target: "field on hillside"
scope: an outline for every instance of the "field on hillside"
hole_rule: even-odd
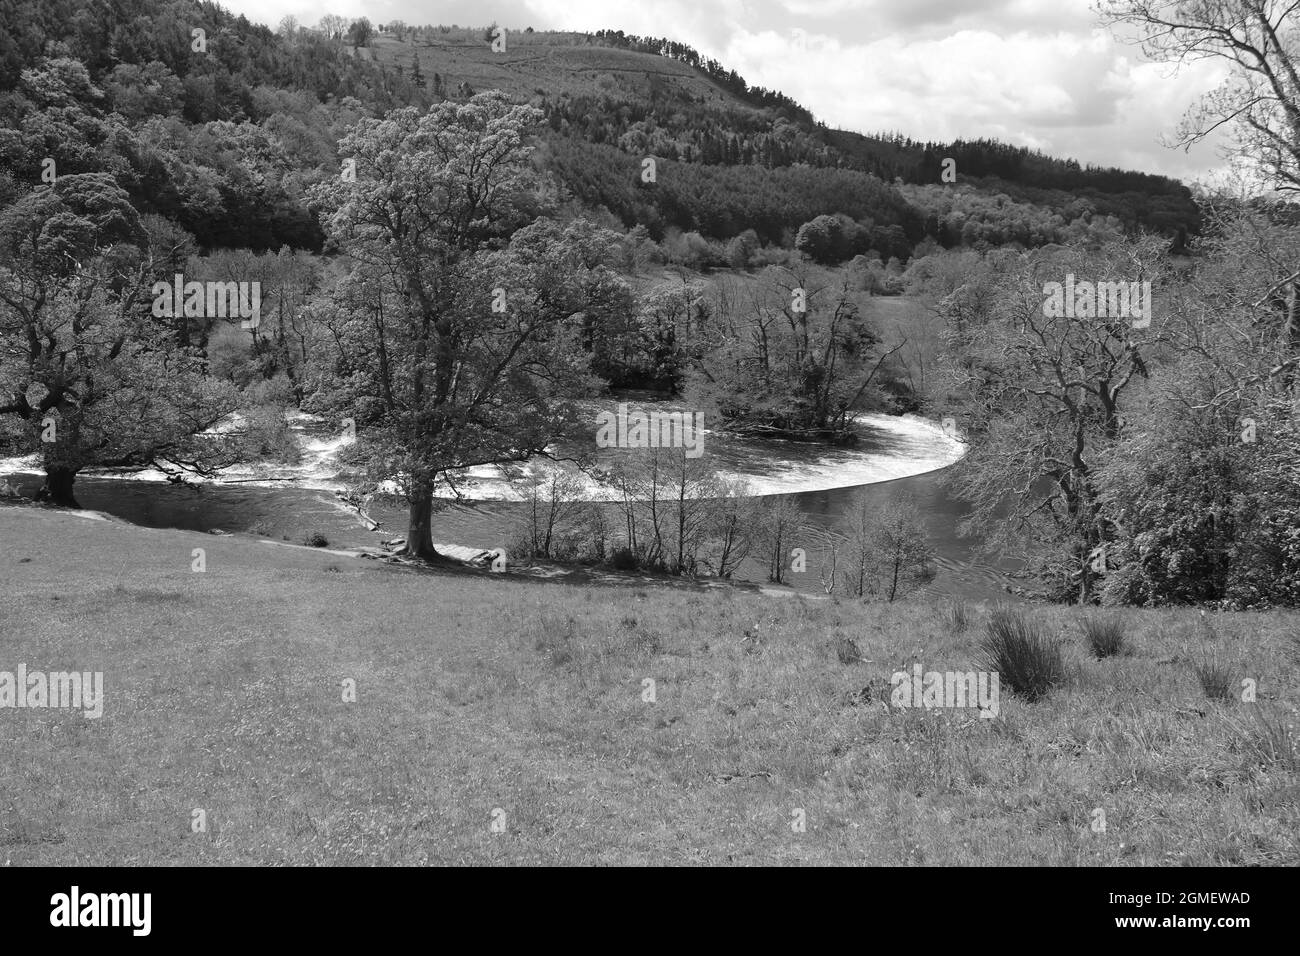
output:
[[[418,573],[324,552],[259,544],[255,539],[152,530],[30,507],[0,506],[0,669],[103,671],[105,696],[102,718],[56,710],[0,708],[0,862],[6,865],[567,863],[1052,864],[1300,864],[1300,756],[1296,755],[1300,614],[1248,613],[1202,619],[1193,611],[1122,611],[1131,655],[1096,660],[1084,646],[1073,609],[1032,608],[1029,617],[1065,644],[1066,682],[1035,704],[1003,690],[999,715],[887,706],[889,675],[919,662],[927,672],[972,669],[989,609],[972,607],[964,623],[941,605],[870,605],[678,588],[582,588],[472,572]],[[1208,700],[1195,669],[1217,666],[1232,690],[1225,699]],[[1258,702],[1242,703],[1236,688],[1245,677],[1258,681]],[[204,549],[204,572],[193,571],[194,549]],[[355,702],[345,702],[345,681],[355,681]]]
[[[404,37],[401,41],[391,34],[380,34],[371,40],[370,53],[378,63],[411,71],[414,56],[419,56],[421,72],[432,82],[434,72],[441,74],[447,88],[453,90],[460,82],[467,82],[477,91],[500,89],[514,95],[527,97],[541,91],[550,96],[591,94],[597,78],[605,73],[614,78],[623,94],[647,99],[654,83],[667,77],[674,88],[704,103],[757,112],[686,63],[667,57],[591,44],[583,34],[549,33],[528,34],[507,24],[506,50],[494,53],[488,40],[459,31],[438,39]]]

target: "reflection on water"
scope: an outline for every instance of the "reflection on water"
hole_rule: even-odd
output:
[[[877,510],[908,498],[915,503],[925,522],[930,544],[935,553],[936,577],[926,589],[929,594],[962,596],[975,599],[1006,597],[1003,586],[1011,583],[1004,571],[1009,566],[976,558],[976,540],[957,536],[957,525],[969,512],[969,507],[944,490],[944,472],[931,473],[853,488],[844,488],[804,493],[795,496],[809,523],[833,530],[844,521],[852,499],[861,494]],[[814,552],[809,549],[809,581],[792,582],[803,591],[820,587],[819,576],[813,566]]]

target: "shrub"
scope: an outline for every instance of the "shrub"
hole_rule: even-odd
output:
[[[1098,658],[1126,655],[1132,652],[1127,642],[1124,622],[1117,616],[1094,616],[1085,618],[1079,623],[1092,653]]]
[[[1051,688],[1064,681],[1065,669],[1059,644],[1043,635],[1036,626],[1017,610],[1003,607],[994,610],[987,625],[986,635],[980,645],[985,668],[998,673],[1001,683],[1031,702],[1041,699]]]
[[[615,549],[611,554],[609,561],[611,569],[622,571],[633,571],[638,569],[641,563],[639,557],[635,551],[629,547],[624,546]]]
[[[304,538],[304,544],[313,547],[321,548],[328,547],[329,543],[326,537],[318,531],[314,531],[307,534]]]

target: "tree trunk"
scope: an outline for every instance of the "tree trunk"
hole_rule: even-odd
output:
[[[1093,560],[1094,549],[1089,548],[1085,540],[1082,550],[1082,558],[1079,587],[1079,606],[1085,606],[1091,603],[1093,577],[1091,564]],[[1102,561],[1104,566],[1105,558],[1103,553]]]
[[[69,508],[81,508],[74,496],[73,490],[76,474],[74,468],[47,466],[45,482],[35,496],[35,500]]]
[[[429,561],[439,560],[441,557],[433,546],[431,534],[432,500],[432,485],[420,482],[412,485],[409,495],[408,529],[405,546],[401,553],[407,556],[414,557]]]

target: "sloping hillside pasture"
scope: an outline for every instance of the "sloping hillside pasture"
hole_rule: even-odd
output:
[[[1064,645],[1067,681],[1034,705],[1003,689],[999,716],[886,706],[894,670],[974,670],[989,608],[954,614],[944,607],[784,599],[684,587],[574,587],[477,572],[416,573],[333,553],[264,544],[253,539],[147,529],[14,505],[0,508],[1,670],[102,670],[106,687],[103,718],[49,709],[0,709],[0,864],[325,863],[1292,864],[1300,863],[1300,776],[1295,746],[1299,667],[1296,613],[1242,613],[1205,623],[1195,611],[1122,611],[1130,655],[1094,659],[1072,608],[1030,608],[1030,619]],[[1196,672],[1211,662],[1231,677],[1229,699],[1208,699]],[[1239,701],[1242,678],[1258,681],[1257,703]],[[193,548],[204,548],[206,571],[193,572]],[[356,702],[344,702],[344,680],[355,680]]]
[[[669,79],[673,88],[703,103],[756,114],[760,113],[684,62],[643,52],[590,45],[582,34],[548,33],[528,34],[507,24],[506,50],[494,53],[488,40],[469,42],[461,32],[449,34],[444,40],[406,37],[399,41],[391,34],[381,34],[371,40],[371,50],[376,61],[391,68],[399,66],[409,73],[415,55],[419,57],[420,69],[431,85],[434,72],[440,73],[447,88],[454,91],[460,82],[467,82],[477,91],[497,88],[515,96],[529,97],[541,88],[550,96],[590,94],[596,78],[605,73],[615,78],[621,95],[648,98],[653,83]]]

